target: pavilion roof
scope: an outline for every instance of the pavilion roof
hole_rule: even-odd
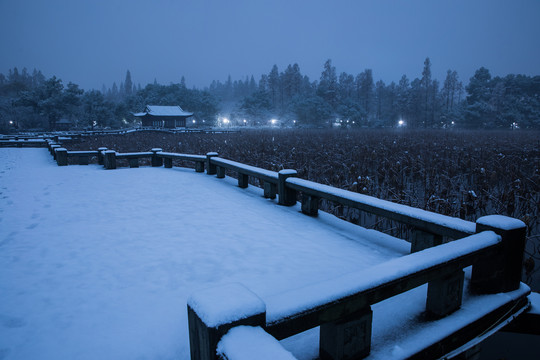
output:
[[[147,115],[154,116],[182,116],[186,117],[194,115],[193,113],[184,111],[180,106],[165,106],[147,105],[144,112],[138,113],[134,113],[133,115],[138,117],[142,117]]]

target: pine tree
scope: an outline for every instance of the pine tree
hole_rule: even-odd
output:
[[[424,67],[422,73],[421,83],[423,92],[423,127],[430,125],[429,117],[430,111],[430,102],[432,85],[431,72],[431,63],[429,57],[427,57],[424,62]]]
[[[356,85],[358,102],[359,102],[363,109],[364,118],[363,121],[364,125],[367,125],[369,119],[372,115],[372,107],[374,87],[373,77],[371,69],[366,69],[365,71],[359,74],[356,78]]]
[[[130,72],[131,71],[127,70],[125,79],[124,84],[124,91],[126,96],[128,96],[132,95],[133,91],[132,92],[133,86],[133,85]]]
[[[274,109],[276,109],[278,104],[278,98],[280,87],[280,78],[278,69],[277,65],[274,64],[268,76],[268,89],[270,93],[271,99],[271,103]]]
[[[317,92],[322,98],[328,102],[334,110],[337,106],[338,88],[338,84],[337,79],[336,70],[329,58],[324,65],[323,71],[321,74],[320,80]]]

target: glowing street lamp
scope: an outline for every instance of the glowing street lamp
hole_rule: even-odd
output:
[[[401,126],[405,126],[405,121],[402,119],[401,118],[398,122],[398,126],[403,127]]]

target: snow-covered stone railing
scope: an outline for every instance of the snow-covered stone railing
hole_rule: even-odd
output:
[[[21,138],[16,137],[16,138],[9,139],[5,140],[0,140],[0,147],[45,147],[47,146],[47,142],[43,139],[39,139]]]
[[[216,174],[218,178],[224,178],[226,169],[236,172],[238,177],[238,186],[242,188],[248,188],[248,180],[249,176],[256,178],[263,182],[264,196],[266,198],[275,199],[278,187],[279,177],[277,172],[271,171],[237,162],[230,160],[219,158],[217,153],[207,153],[208,165],[207,173],[211,175]]]
[[[163,165],[163,159],[158,157],[157,153],[163,150],[160,148],[155,148],[148,152],[120,153],[113,150],[109,150],[105,148],[100,148],[99,151],[100,155],[98,158],[98,163],[103,165],[105,169],[116,169],[117,165],[117,160],[121,160],[124,159],[128,160],[130,168],[139,168],[139,158],[151,158],[151,165],[154,167],[158,167]]]
[[[55,146],[56,159],[59,166],[67,166],[68,164],[69,158],[78,158],[78,165],[89,165],[89,158],[93,156],[97,157],[99,155],[99,151],[69,151],[64,148]]]
[[[238,177],[238,186],[242,188],[248,187],[248,180],[250,176],[258,179],[263,182],[264,197],[274,199],[278,193],[278,204],[287,206],[296,205],[298,191],[302,196],[302,212],[311,216],[317,216],[319,200],[324,199],[380,216],[408,225],[414,228],[411,241],[411,251],[414,252],[443,243],[443,237],[458,239],[475,233],[475,223],[457,218],[443,215],[349,191],[298,178],[296,170],[282,170],[278,172],[271,171],[218,157],[218,153],[207,153],[207,174],[215,175],[219,178],[224,178],[226,169],[236,172]]]
[[[284,198],[280,203],[287,205],[295,205],[298,191],[302,193],[302,212],[311,216],[316,216],[318,212],[318,204],[320,199],[324,199],[380,216],[414,227],[411,250],[414,252],[429,247],[441,244],[443,236],[455,239],[474,234],[476,225],[472,222],[431,212],[408,206],[345,190],[314,182],[298,178],[295,170],[283,170],[279,173],[286,177],[285,184],[287,191],[283,192]]]
[[[525,223],[515,219],[495,215],[481,218],[476,222],[476,234],[451,242],[419,251],[361,271],[268,297],[264,301],[247,289],[239,285],[223,286],[194,293],[188,301],[188,313],[191,354],[191,359],[216,359],[227,343],[230,350],[229,334],[240,326],[259,327],[278,340],[286,338],[320,325],[320,357],[326,359],[362,358],[368,355],[371,347],[372,305],[427,283],[426,314],[433,320],[448,316],[461,307],[464,281],[464,268],[473,265],[469,292],[491,294],[521,289],[521,273],[526,231]],[[463,345],[486,330],[478,324],[466,331],[457,328],[455,334],[444,337],[444,341],[429,349],[431,357],[439,357]],[[508,301],[511,310],[502,317],[511,317],[513,312],[528,306],[527,294],[531,291],[526,290],[516,298]],[[492,323],[482,324],[489,328]]]
[[[204,172],[204,165],[207,160],[206,156],[200,155],[183,154],[164,152],[157,152],[156,157],[163,159],[165,168],[173,168],[173,160],[188,161],[195,163],[195,168],[196,172]]]

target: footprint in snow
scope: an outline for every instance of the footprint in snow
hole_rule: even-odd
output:
[[[0,323],[3,327],[8,328],[18,328],[23,327],[26,325],[26,321],[24,319],[0,314]]]
[[[9,348],[0,348],[0,360],[7,359],[8,354],[9,356],[10,350]]]
[[[38,223],[34,223],[30,224],[30,225],[25,228],[27,229],[33,229],[37,227],[38,225]]]

